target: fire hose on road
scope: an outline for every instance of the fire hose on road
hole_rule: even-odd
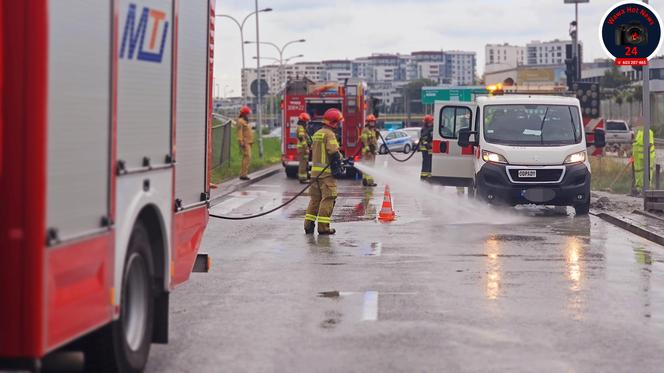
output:
[[[209,214],[210,217],[225,220],[247,220],[262,217],[268,215],[285,207],[304,194],[311,186],[314,182],[318,182],[320,175],[315,178],[291,198],[285,202],[269,210],[254,215],[244,216],[225,216],[213,214]],[[405,162],[411,159],[417,152],[417,148],[413,148],[413,149],[408,157],[404,159],[399,159],[390,151],[389,147],[386,146],[389,155],[397,162]],[[344,167],[348,167],[353,162],[351,160],[361,152],[361,148],[356,153],[345,161]],[[329,164],[322,170],[321,174],[331,166]],[[386,142],[381,133],[378,134],[385,144]],[[422,136],[418,142],[422,141]]]

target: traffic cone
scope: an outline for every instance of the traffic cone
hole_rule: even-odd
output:
[[[392,201],[389,187],[387,184],[385,187],[383,203],[378,218],[381,221],[386,222],[395,220],[396,215],[392,205]]]

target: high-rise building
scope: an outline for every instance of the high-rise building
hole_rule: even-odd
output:
[[[471,85],[475,83],[476,67],[476,52],[460,51],[445,51],[445,64],[444,62],[445,71],[444,75],[446,79],[449,79],[449,84],[454,85]]]
[[[485,47],[485,72],[489,72],[506,69],[514,68],[526,64],[526,47],[511,45],[507,43],[502,44],[487,44]]]
[[[327,60],[322,62],[323,68],[321,76],[323,81],[328,81],[343,82],[344,80],[352,78],[352,64],[350,60]]]
[[[565,59],[572,58],[573,42],[570,40],[564,40],[554,39],[556,40],[545,42],[537,41],[533,41],[527,44],[527,65],[560,65],[565,64]],[[579,41],[579,55],[581,58],[582,45]]]

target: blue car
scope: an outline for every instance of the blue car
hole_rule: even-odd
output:
[[[382,139],[380,137],[378,140],[379,154],[385,154],[388,152],[388,148],[392,152],[397,152],[410,153],[415,146],[415,142],[411,136],[407,132],[403,130],[396,130],[392,131],[381,131]],[[382,140],[385,139],[385,142]]]

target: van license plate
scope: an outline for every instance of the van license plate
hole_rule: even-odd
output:
[[[518,177],[521,178],[536,178],[537,176],[537,171],[535,170],[518,170]]]

